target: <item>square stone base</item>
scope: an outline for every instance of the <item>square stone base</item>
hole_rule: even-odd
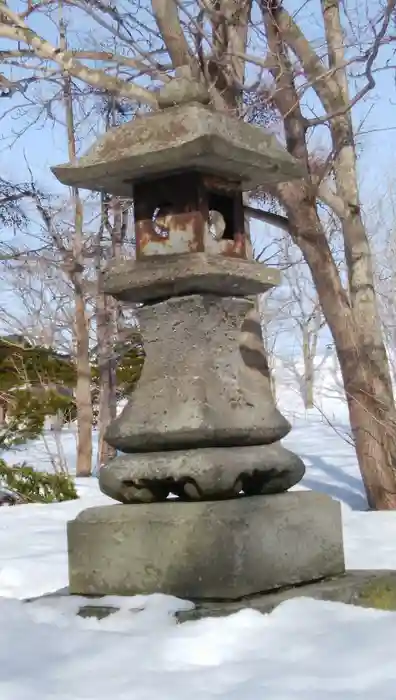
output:
[[[81,512],[74,521],[68,522],[69,588],[71,594],[92,595],[132,595],[158,592],[192,600],[216,599],[230,600],[287,586],[313,581],[345,572],[340,504],[326,495],[308,491],[297,491],[277,495],[246,497],[235,500],[187,503],[178,501],[160,503],[95,507]]]

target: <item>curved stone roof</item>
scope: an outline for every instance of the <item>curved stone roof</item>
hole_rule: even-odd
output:
[[[63,184],[95,191],[101,191],[120,196],[131,196],[133,183],[189,169],[241,182],[241,190],[250,191],[257,187],[304,177],[305,173],[303,166],[289,154],[273,135],[261,128],[236,119],[228,114],[214,111],[208,106],[197,103],[190,103],[139,116],[132,121],[108,131],[74,164],[68,163],[51,168],[53,173]]]

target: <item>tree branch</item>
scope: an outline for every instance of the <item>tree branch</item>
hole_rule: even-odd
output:
[[[331,209],[342,222],[349,216],[347,208],[344,203],[343,199],[333,191],[327,181],[322,181],[318,184],[317,191],[317,196],[320,201]]]
[[[244,211],[247,216],[276,227],[288,232],[290,231],[289,221],[286,217],[274,213],[261,210],[255,208],[250,206],[245,206]]]
[[[310,127],[324,123],[333,118],[344,114],[348,111],[370,91],[375,87],[375,80],[373,76],[373,66],[380,49],[396,6],[396,0],[387,0],[387,4],[382,17],[382,25],[375,37],[373,45],[367,55],[365,74],[367,80],[366,84],[345,106],[337,79],[332,77],[294,20],[283,7],[279,7],[274,14],[279,29],[284,39],[300,62],[317,96],[320,100],[326,112],[325,116],[306,121],[306,125]]]
[[[166,46],[174,68],[180,67],[186,65],[191,65],[195,62],[183,31],[179,18],[177,5],[175,0],[151,0],[152,9],[156,23]]]
[[[40,253],[44,251],[44,250],[48,250],[49,246],[48,245],[44,245],[40,247],[32,250],[16,251],[12,253],[4,254],[0,252],[0,262],[15,261],[19,259]]]
[[[144,61],[119,54],[100,50],[88,50],[68,49],[65,53],[65,57],[69,58],[90,60],[95,61],[99,60],[105,62],[114,63],[118,65],[123,65],[138,71],[143,74],[148,74],[157,73],[164,82],[170,79],[162,74],[171,68],[171,64],[164,65],[157,62],[153,65],[144,63]],[[19,50],[0,51],[0,60],[5,61],[12,58],[33,58],[38,59],[40,58],[33,49],[17,49]]]
[[[110,77],[103,70],[89,68],[71,56],[70,52],[57,49],[29,28],[18,16],[2,3],[0,16],[6,16],[10,23],[0,23],[0,36],[12,40],[30,45],[38,57],[55,62],[62,70],[76,78],[96,88],[101,88],[131,100],[153,105],[157,105],[157,100],[154,94],[148,90],[134,84],[125,82],[116,77]]]

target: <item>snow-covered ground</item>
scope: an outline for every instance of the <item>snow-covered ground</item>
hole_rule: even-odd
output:
[[[167,614],[174,604],[172,600],[155,597],[149,601],[144,612],[120,614],[117,620],[110,618],[100,623],[91,619],[83,621],[69,614],[61,615],[33,607],[27,609],[16,601],[0,601],[1,628],[0,647],[0,697],[4,700],[195,700],[353,700],[395,700],[396,674],[395,656],[396,640],[396,615],[306,599],[289,601],[267,616],[248,609],[223,619],[207,619],[176,626]]]
[[[20,600],[67,586],[66,521],[88,506],[111,501],[99,493],[95,478],[79,482],[80,501],[50,505],[28,505],[0,509],[0,700],[12,700],[166,700],[209,700],[213,699],[244,700],[396,700],[396,614],[298,598],[283,604],[267,616],[247,609],[229,617],[200,620],[177,625],[170,613],[189,604],[161,595],[123,599],[120,612],[101,621],[74,615],[82,601],[65,597],[26,604]],[[303,457],[308,469],[301,487],[325,491],[342,502],[346,560],[348,568],[396,568],[396,513],[368,513],[364,492],[352,447],[342,437],[347,434],[345,407],[335,392],[322,390],[319,408],[304,412],[291,379],[284,375],[279,395],[280,404],[293,423],[293,430],[284,442]],[[42,469],[46,459],[42,445],[37,444],[13,458],[37,462]],[[62,442],[67,457],[72,464],[75,441],[70,432]]]

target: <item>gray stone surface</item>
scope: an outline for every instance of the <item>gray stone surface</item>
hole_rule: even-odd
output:
[[[281,603],[294,598],[303,597],[336,602],[384,610],[396,610],[396,571],[370,570],[352,570],[338,576],[329,578],[313,583],[305,584],[261,595],[247,597],[237,601],[209,602],[198,603],[194,609],[181,611],[176,614],[177,619],[182,622],[208,617],[221,617],[235,613],[242,609],[251,608],[263,613],[269,613]]]
[[[242,189],[249,191],[260,185],[272,184],[304,177],[306,173],[302,165],[281,146],[274,135],[259,127],[248,124],[225,113],[215,112],[203,104],[193,103],[139,116],[127,123],[108,131],[74,164],[68,163],[52,168],[53,173],[64,184],[96,191],[101,190],[114,195],[132,196],[132,181],[140,181],[160,174],[176,172],[187,168],[234,179],[236,173],[240,177]]]
[[[106,441],[122,452],[153,452],[165,450],[181,450],[202,447],[217,447],[268,444],[281,440],[290,430],[290,425],[276,408],[271,391],[268,366],[261,335],[261,325],[251,302],[245,299],[237,299],[194,295],[186,297],[176,298],[138,310],[146,355],[141,377],[128,403],[120,415],[110,426],[106,434]]]
[[[176,77],[163,85],[157,92],[158,105],[162,109],[193,102],[204,104],[209,104],[211,98],[206,84],[201,80],[194,79],[190,66],[183,66],[176,69]]]
[[[179,623],[210,617],[226,616],[247,608],[251,608],[263,613],[268,613],[281,603],[294,598],[303,597],[342,603],[381,610],[396,611],[396,570],[351,570],[334,577],[328,577],[316,582],[281,589],[273,592],[245,597],[235,601],[204,601],[198,602],[189,610],[180,610],[175,615]],[[86,603],[82,603],[78,613],[83,617],[93,617],[102,619],[118,611],[118,608],[99,596],[86,597]],[[25,603],[57,599],[61,600],[66,596],[70,595],[68,587],[39,597],[26,600]],[[138,614],[141,608],[131,608],[131,614]]]
[[[207,293],[221,296],[244,297],[264,293],[280,283],[280,271],[258,263],[237,258],[226,257],[215,254],[193,253],[167,256],[166,261],[160,255],[156,258],[136,261],[132,260],[117,261],[109,264],[104,274],[103,283],[103,291],[121,301],[138,303],[162,300],[169,297],[183,296],[187,294],[196,294]]]
[[[101,468],[99,475],[100,489],[108,496],[123,503],[149,502],[166,499],[170,493],[174,494],[185,500],[234,498],[242,491],[247,495],[270,494],[286,491],[301,480],[305,471],[305,465],[301,459],[278,443],[270,445],[224,448],[209,448],[188,450],[144,453],[118,456]]]
[[[344,569],[340,504],[323,494],[301,491],[269,496],[256,496],[224,501],[185,503],[178,501],[145,505],[120,505],[91,508],[80,513],[68,526],[69,570],[69,589],[71,593],[89,595],[154,593],[160,592],[188,599],[234,599],[288,585],[293,585],[342,573]]]

